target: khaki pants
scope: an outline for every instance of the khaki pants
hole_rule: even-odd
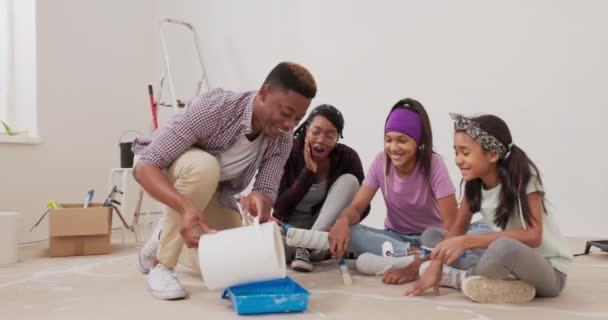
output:
[[[186,197],[196,206],[202,210],[210,226],[218,230],[234,228],[242,225],[241,216],[239,212],[220,203],[216,193],[220,176],[220,167],[216,158],[210,154],[198,149],[191,149],[179,157],[166,172],[168,178],[178,192]],[[159,247],[157,253],[157,258],[161,264],[169,268],[174,268],[178,262],[200,273],[200,268],[197,249],[187,248],[180,233],[181,223],[181,215],[171,208],[165,206],[165,222],[161,233]],[[202,234],[200,227],[196,233]]]

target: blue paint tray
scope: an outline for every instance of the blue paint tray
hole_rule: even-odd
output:
[[[231,299],[236,312],[240,315],[254,314],[275,313],[300,312],[307,308],[308,300],[310,293],[296,282],[287,276],[286,278],[252,283],[234,286],[225,289],[222,295],[222,299]]]

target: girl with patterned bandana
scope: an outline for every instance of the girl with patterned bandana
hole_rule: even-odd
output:
[[[532,300],[535,296],[552,297],[558,296],[565,286],[568,267],[573,259],[555,221],[555,216],[548,211],[539,170],[522,149],[515,145],[508,127],[502,119],[492,115],[469,118],[453,113],[455,131],[454,144],[457,165],[460,169],[465,186],[464,195],[456,221],[448,232],[435,228],[426,229],[421,238],[423,245],[434,248],[429,262],[425,262],[420,269],[421,279],[406,294],[417,295],[432,287],[437,295],[439,286],[460,288],[467,297],[478,302],[524,302]],[[465,228],[475,212],[480,212],[496,232],[480,235],[464,235]],[[466,257],[459,257],[466,251]]]

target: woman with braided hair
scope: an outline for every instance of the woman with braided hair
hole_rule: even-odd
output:
[[[361,161],[356,151],[344,144],[337,142],[343,137],[344,119],[342,113],[332,105],[323,104],[313,109],[304,123],[295,130],[292,151],[285,165],[277,199],[274,205],[274,217],[297,228],[316,230],[329,230],[342,210],[349,204],[354,197],[364,177]],[[321,260],[330,258],[329,252],[320,250],[313,251],[303,248],[292,248],[286,247],[287,261],[292,260],[291,265],[294,270],[310,272],[314,269],[311,260]],[[363,218],[369,211],[369,205],[364,213]]]

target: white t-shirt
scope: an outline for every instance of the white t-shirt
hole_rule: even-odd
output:
[[[234,179],[243,174],[246,169],[254,160],[264,135],[260,133],[254,141],[249,141],[245,135],[241,136],[231,148],[217,157],[220,164],[220,181],[225,181]]]
[[[560,231],[554,216],[551,212],[542,212],[542,218],[543,228],[542,241],[541,245],[535,249],[546,258],[553,267],[566,275],[568,267],[573,260],[573,257],[569,251],[567,244]],[[480,212],[484,217],[492,229],[496,231],[502,231],[494,222],[495,215],[501,190],[500,184],[493,188],[485,191],[482,187]],[[508,221],[505,230],[519,229],[523,228],[523,217],[519,211],[517,203],[515,207],[516,212],[511,217]],[[542,192],[542,188],[536,176],[532,175],[526,189],[526,194],[537,192]],[[527,201],[527,199],[521,199],[521,201]]]

